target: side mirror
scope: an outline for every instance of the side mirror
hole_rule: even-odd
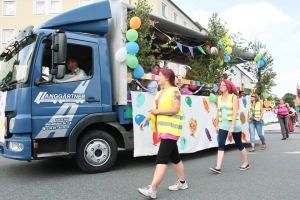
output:
[[[58,65],[56,68],[51,70],[51,73],[53,76],[54,74],[56,79],[60,79],[64,78],[66,69],[66,66],[64,65]]]
[[[67,47],[67,40],[66,36],[64,32],[60,30],[56,30],[56,32],[57,33],[53,34],[52,43],[51,49],[52,49],[53,58],[53,62],[54,66],[57,65],[65,64],[66,63]]]

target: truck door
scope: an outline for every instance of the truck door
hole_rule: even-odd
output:
[[[32,85],[32,121],[33,139],[52,138],[58,138],[67,137],[73,128],[83,117],[92,113],[102,112],[100,85],[100,81],[99,56],[93,56],[95,55],[99,55],[98,45],[94,43],[76,40],[68,39],[67,57],[73,66],[76,61],[80,71],[71,75],[71,71],[67,71],[64,79],[58,80],[54,78],[52,82],[45,84],[37,85]],[[49,70],[52,61],[51,42],[46,40],[39,45],[36,62],[34,63],[33,80],[42,76],[45,81],[50,79]]]

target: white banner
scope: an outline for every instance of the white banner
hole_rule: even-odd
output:
[[[6,125],[5,112],[6,100],[7,92],[2,92],[1,90],[0,95],[0,142],[4,143],[4,138],[6,130]]]
[[[208,97],[188,95],[182,95],[181,99],[181,103],[183,111],[184,122],[182,135],[178,141],[179,153],[191,153],[205,149],[218,146],[217,137],[215,130],[215,119],[217,111],[217,103],[210,103]],[[153,105],[155,95],[144,92],[131,92],[132,98],[132,109],[134,133],[134,156],[137,157],[139,156],[156,155],[157,153],[160,142],[156,138],[154,134],[151,130],[151,121],[147,123],[143,131],[139,131],[139,125],[145,118],[147,116]],[[242,142],[249,142],[250,138],[248,124],[246,120],[247,112],[247,106],[250,101],[249,97],[245,98],[243,97],[239,99],[240,105],[239,115],[242,123]],[[227,137],[226,144],[234,143],[232,136]]]

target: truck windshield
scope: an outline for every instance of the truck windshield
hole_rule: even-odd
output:
[[[3,61],[0,61],[0,89],[2,90],[9,87],[11,85],[18,82],[25,82],[28,78],[28,74],[33,53],[37,36],[35,35],[29,35],[18,40],[12,43],[4,49],[4,51],[0,55],[0,59]]]

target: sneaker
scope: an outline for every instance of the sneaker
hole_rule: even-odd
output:
[[[282,140],[286,140],[286,138],[282,138]]]
[[[216,173],[221,174],[221,169],[212,168],[211,166],[210,170]]]
[[[287,138],[289,138],[289,134],[287,132],[286,137]]]
[[[169,190],[174,191],[181,190],[179,189],[183,190],[188,188],[187,182],[183,183],[182,184],[179,180],[175,182],[174,185],[168,187]]]
[[[240,167],[237,169],[244,171],[244,170],[248,170],[250,167],[249,163],[246,167]]]
[[[147,197],[149,197],[153,199],[157,198],[156,197],[156,191],[154,191],[153,192],[152,187],[153,186],[149,185],[142,188],[138,188],[138,191],[142,194]]]

